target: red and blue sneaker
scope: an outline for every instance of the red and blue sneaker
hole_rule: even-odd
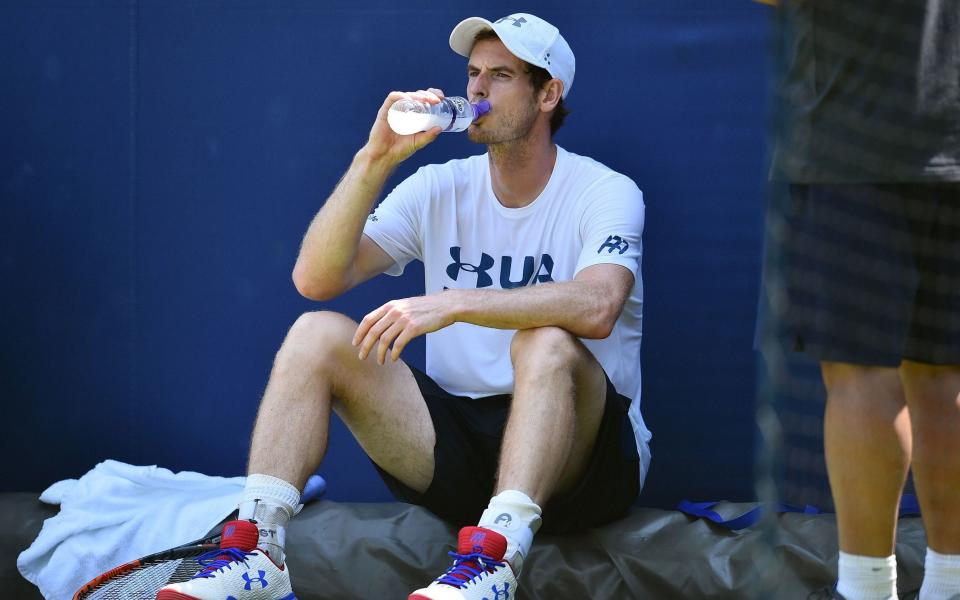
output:
[[[185,582],[167,585],[159,590],[156,600],[296,600],[290,584],[289,570],[282,566],[276,565],[267,554],[257,547],[259,532],[257,526],[251,521],[240,520],[224,523],[221,547],[200,557],[198,561],[203,567],[193,578]]]
[[[443,575],[425,588],[415,591],[409,596],[407,600],[514,600],[516,594],[517,582],[511,566],[503,559],[508,542],[501,534],[488,529],[477,527],[465,527],[459,531],[458,551],[449,553],[454,560],[453,566]]]

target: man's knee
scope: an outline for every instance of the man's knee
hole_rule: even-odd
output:
[[[905,360],[901,365],[900,369],[900,373],[905,385],[928,386],[934,386],[949,385],[949,381],[957,381],[960,377],[960,365],[936,365]]]
[[[352,337],[357,325],[349,318],[341,314],[328,311],[316,311],[302,314],[291,327],[277,356],[277,365],[290,363],[300,365],[323,365],[342,356],[356,354],[351,345]]]
[[[821,362],[821,370],[825,386],[830,392],[857,393],[869,393],[870,389],[883,388],[899,384],[899,376],[895,367],[883,367],[834,362]]]
[[[948,366],[934,365],[909,361],[903,361],[900,370],[900,376],[906,393],[912,409],[922,409],[929,405],[935,407],[946,408],[960,401],[960,366]]]
[[[828,392],[827,402],[852,410],[869,412],[873,414],[893,415],[898,414],[905,401],[899,374],[897,367],[882,367],[833,362],[822,362],[821,367],[824,382]]]
[[[527,367],[535,367],[547,369],[556,368],[569,369],[586,358],[585,349],[579,340],[571,333],[561,328],[555,327],[541,327],[519,330],[513,337],[510,350],[512,363],[515,369],[520,366]]]

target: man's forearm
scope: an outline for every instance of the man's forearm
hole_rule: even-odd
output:
[[[609,335],[623,307],[618,294],[606,288],[601,281],[570,281],[541,284],[508,290],[447,290],[442,294],[449,294],[455,321],[502,329],[525,329],[537,327],[554,326],[562,328],[579,337],[597,339],[604,338]]]
[[[411,339],[462,322],[493,328],[517,330],[551,326],[562,328],[580,338],[601,339],[610,335],[634,284],[634,275],[625,267],[612,264],[600,264],[585,268],[571,281],[545,283],[507,290],[452,289],[428,295],[390,301],[365,316],[358,327],[352,343],[359,347],[358,355],[363,361],[376,346],[377,361],[383,364],[389,351],[390,359],[395,361]]]
[[[365,221],[385,182],[395,165],[384,159],[371,159],[365,151],[361,150],[355,156],[349,168],[311,223],[303,239],[293,276],[298,289],[307,296],[318,297],[335,295],[349,286],[350,271],[354,263]]]

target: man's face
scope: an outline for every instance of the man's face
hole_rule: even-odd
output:
[[[474,46],[469,57],[467,93],[471,103],[486,99],[490,102],[491,110],[468,128],[468,136],[471,141],[486,144],[495,144],[523,138],[530,132],[540,112],[530,81],[530,75],[525,70],[524,62],[509,52],[499,39],[479,40]]]

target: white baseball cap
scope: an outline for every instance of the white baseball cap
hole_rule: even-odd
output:
[[[525,13],[516,13],[492,22],[480,17],[471,17],[463,20],[451,32],[449,42],[452,49],[462,56],[469,57],[474,44],[475,37],[480,31],[493,30],[508,50],[518,58],[548,71],[550,75],[563,83],[562,97],[566,98],[573,83],[575,68],[575,59],[571,49],[556,27],[536,16]]]

